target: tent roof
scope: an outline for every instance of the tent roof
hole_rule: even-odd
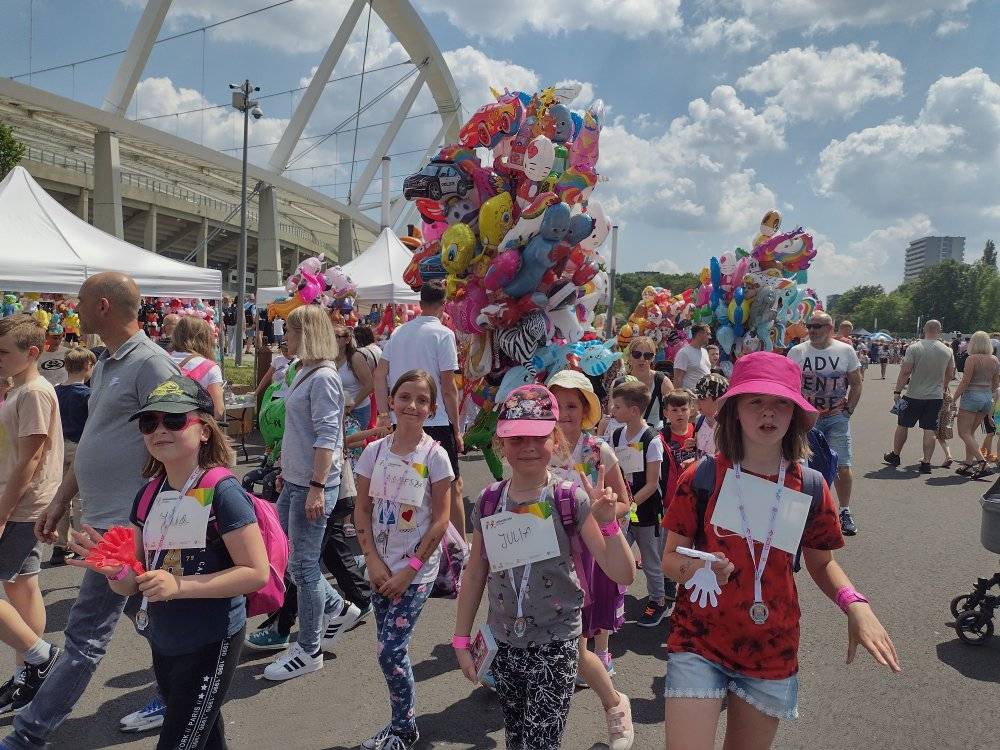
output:
[[[357,286],[357,297],[359,301],[368,304],[407,303],[419,303],[419,294],[413,291],[402,280],[403,273],[411,260],[412,254],[390,228],[385,228],[366,251],[342,268]]]
[[[0,290],[77,294],[84,280],[90,276],[103,271],[122,271],[132,275],[144,296],[221,298],[221,272],[173,260],[142,249],[108,234],[77,217],[53,198],[21,167],[15,167],[0,184]]]

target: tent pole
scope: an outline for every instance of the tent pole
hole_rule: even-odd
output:
[[[618,244],[618,225],[612,226],[612,241],[611,260],[609,276],[608,308],[606,314],[604,336],[606,340],[611,339],[613,322],[616,285],[616,271]]]

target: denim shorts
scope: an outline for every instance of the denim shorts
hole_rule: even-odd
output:
[[[714,663],[694,653],[668,653],[665,689],[665,698],[722,699],[729,691],[766,715],[782,720],[798,719],[797,695],[798,691],[798,675],[782,679],[762,679],[745,676]]]
[[[962,394],[959,405],[960,410],[975,413],[992,413],[993,409],[993,399],[992,392],[988,390],[969,390]]]
[[[850,418],[843,412],[820,417],[817,421],[815,426],[825,437],[831,449],[837,453],[839,466],[848,467],[852,466],[853,452],[853,443],[850,430]]]

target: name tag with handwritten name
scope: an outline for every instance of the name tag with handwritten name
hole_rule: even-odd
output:
[[[204,491],[194,490],[195,495],[189,494],[182,497],[175,491],[160,493],[151,508],[144,526],[144,545],[149,550],[155,550],[162,534],[163,538],[163,549],[196,549],[205,547],[207,530],[211,509],[211,496],[198,495]]]
[[[386,500],[419,507],[424,505],[428,475],[428,470],[425,465],[416,463],[411,464],[399,458],[393,457],[381,463],[381,476],[374,479],[370,485],[372,495]]]
[[[502,511],[481,519],[481,524],[486,552],[493,573],[557,557],[561,554],[552,516],[544,518],[525,513],[516,514],[508,511]]]

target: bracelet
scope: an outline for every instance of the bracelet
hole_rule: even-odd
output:
[[[309,482],[309,487],[316,488],[325,490],[326,488],[325,484],[311,479]]]
[[[414,556],[409,558],[408,562],[408,566],[416,572],[420,572],[424,565],[424,563],[419,557]]]
[[[603,537],[612,537],[616,536],[621,532],[621,528],[616,518],[615,520],[599,527]]]
[[[452,645],[455,650],[464,650],[468,649],[471,643],[471,638],[468,636],[462,636],[454,635],[452,639]]]
[[[113,576],[108,576],[108,580],[113,581],[119,581],[123,580],[127,577],[128,573],[131,569],[128,565],[122,565],[121,569]]]
[[[858,592],[851,586],[844,586],[838,590],[835,596],[835,601],[839,608],[846,614],[848,610],[849,605],[855,603],[870,603],[868,599]]]

